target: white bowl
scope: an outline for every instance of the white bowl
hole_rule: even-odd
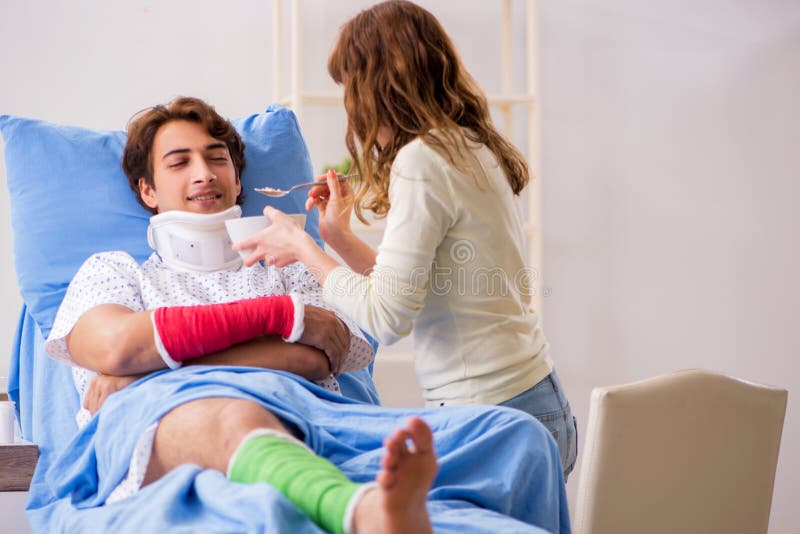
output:
[[[233,243],[240,241],[256,233],[270,225],[271,221],[262,214],[257,216],[243,217],[225,220],[225,225],[228,233]],[[306,214],[299,213],[297,214],[287,214],[291,217],[298,223],[301,228],[305,228]],[[247,258],[252,253],[254,249],[239,250],[239,254],[243,260]]]

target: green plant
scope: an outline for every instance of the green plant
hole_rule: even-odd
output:
[[[335,165],[324,165],[322,169],[322,174],[327,173],[329,169],[334,169],[336,173],[340,174],[345,175],[349,174],[351,167],[352,169],[353,162],[352,158],[348,156],[343,159],[339,164]]]

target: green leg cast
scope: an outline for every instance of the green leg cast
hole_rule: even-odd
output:
[[[242,483],[266,482],[278,490],[322,528],[330,533],[345,534],[345,529],[351,530],[351,526],[345,527],[345,516],[349,515],[346,522],[352,525],[352,508],[347,510],[351,500],[364,485],[352,482],[333,464],[326,459],[316,455],[303,444],[290,437],[281,437],[268,430],[261,434],[245,438],[232,458],[228,470],[228,479]]]

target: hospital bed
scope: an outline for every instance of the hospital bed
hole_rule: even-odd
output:
[[[99,473],[108,468],[92,451],[93,442],[78,432],[74,417],[79,403],[69,368],[45,355],[43,345],[69,281],[87,256],[103,250],[125,250],[141,262],[151,253],[145,238],[149,215],[134,199],[119,164],[125,140],[124,132],[90,130],[17,117],[0,116],[0,128],[4,141],[14,243],[14,260],[23,302],[11,357],[8,394],[16,401],[22,437],[39,445],[40,456],[27,503],[27,515],[34,531],[167,531],[180,526],[184,531],[319,532],[317,527],[276,491],[264,484],[246,485],[231,483],[220,474],[185,465],[126,500],[103,506],[102,491],[98,490]],[[447,447],[460,448],[476,443],[461,466],[451,463],[440,471],[439,477],[456,476],[480,464],[492,474],[468,487],[457,485],[433,497],[429,509],[436,531],[483,532],[542,531],[492,510],[525,509],[529,523],[547,525],[548,530],[569,532],[565,491],[552,480],[561,476],[557,452],[542,458],[540,469],[523,481],[509,456],[490,461],[493,452],[480,449],[480,442],[504,425],[502,409],[482,427],[452,437],[452,445],[444,444],[439,458],[447,458]],[[233,122],[245,140],[247,164],[242,180],[245,193],[266,183],[281,189],[314,178],[310,158],[293,112],[271,105],[266,111]],[[370,425],[370,417],[377,412],[403,422],[408,412],[370,407],[379,403],[369,368],[341,376],[343,400],[298,378],[288,382],[287,388],[304,396],[309,390],[342,418]],[[302,194],[268,201],[285,212],[302,212]],[[260,214],[266,199],[250,193],[242,206],[244,215]],[[463,417],[471,408],[460,411],[431,411],[425,418]],[[504,455],[523,454],[530,442],[506,443]],[[316,211],[307,217],[306,230],[318,239]],[[514,489],[503,502],[493,502],[500,486]],[[118,417],[135,420],[138,414],[117,408]]]

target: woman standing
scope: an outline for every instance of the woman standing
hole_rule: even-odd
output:
[[[311,268],[324,288],[324,300],[346,313],[381,343],[390,344],[414,331],[415,370],[428,405],[495,404],[520,409],[536,417],[548,427],[558,443],[565,477],[573,469],[577,442],[574,419],[550,357],[549,347],[531,304],[530,272],[524,265],[524,224],[515,198],[528,183],[528,167],[519,151],[498,133],[492,123],[485,95],[464,67],[450,39],[434,16],[414,3],[400,0],[379,3],[345,23],[327,62],[330,76],[344,87],[344,101],[348,119],[346,145],[364,182],[356,193],[330,171],[326,187],[313,188],[306,207],[319,207],[321,236],[348,264],[342,267],[315,244],[289,217],[268,206],[264,213],[274,224],[235,247],[256,249],[245,264],[250,265],[263,258],[267,263],[282,266],[299,260]],[[377,253],[350,231],[352,208],[362,221],[364,208],[386,218],[386,229]]]

